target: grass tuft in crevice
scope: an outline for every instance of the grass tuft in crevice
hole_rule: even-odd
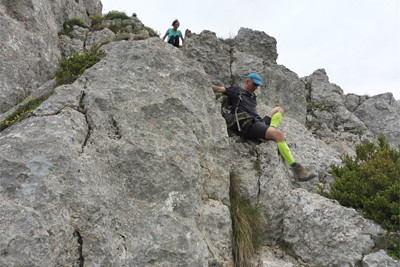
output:
[[[232,233],[233,255],[235,267],[244,267],[251,266],[251,259],[258,248],[262,245],[263,231],[263,227],[265,223],[265,219],[263,218],[260,206],[252,206],[249,200],[244,198],[240,190],[240,178],[238,172],[232,171],[230,175],[230,200],[231,204],[230,209],[232,223],[232,227],[233,235]]]

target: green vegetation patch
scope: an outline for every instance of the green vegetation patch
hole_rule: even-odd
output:
[[[263,237],[263,225],[265,224],[265,220],[262,215],[260,206],[251,206],[249,199],[244,199],[240,191],[240,181],[238,173],[234,172],[231,172],[230,177],[230,199],[231,203],[230,210],[232,223],[233,237],[233,254],[235,266],[252,266],[251,259],[257,249],[261,246]]]
[[[58,69],[55,74],[57,85],[67,84],[72,83],[82,75],[84,71],[92,66],[101,60],[105,55],[104,51],[99,50],[100,46],[94,46],[90,49],[82,53],[75,52],[72,56],[63,58],[59,60],[58,65]]]
[[[72,35],[72,32],[75,25],[85,28],[89,28],[89,25],[82,19],[77,17],[73,17],[73,18],[64,22],[63,27],[63,32],[64,34],[69,36],[74,39],[74,35]]]
[[[381,134],[378,138],[378,146],[370,142],[363,145],[356,145],[356,155],[352,157],[345,153],[341,157],[344,166],[331,164],[332,173],[335,178],[335,182],[331,184],[331,191],[327,192],[321,191],[320,194],[326,197],[338,200],[341,205],[357,209],[361,209],[365,217],[373,220],[380,224],[385,228],[392,232],[399,231],[399,223],[400,219],[399,212],[400,187],[399,183],[400,177],[400,154],[398,150],[390,148],[385,136]],[[397,252],[392,252],[395,257],[399,258],[399,250],[397,246]]]
[[[109,12],[103,16],[103,20],[110,20],[119,19],[123,20],[127,19],[131,19],[125,12],[121,12],[113,10]]]
[[[89,17],[91,20],[92,28],[95,25],[102,24],[102,23],[104,19],[102,15],[101,14],[98,14],[94,15],[90,15],[90,17]]]
[[[151,38],[152,37],[160,37],[160,33],[157,33],[156,31],[149,27],[145,26],[144,25],[144,29],[148,31]]]
[[[399,259],[400,238],[400,233],[398,232],[394,232],[386,231],[383,235],[376,238],[375,239],[375,250],[379,251],[377,250],[383,249],[387,251],[388,255],[392,257],[395,261]]]
[[[25,104],[24,104],[20,107],[12,114],[7,117],[4,121],[0,121],[0,131],[2,131],[12,125],[22,120],[31,116],[33,111],[38,107],[49,97],[54,93],[52,92],[37,98],[33,98],[31,97],[28,99],[23,100]]]

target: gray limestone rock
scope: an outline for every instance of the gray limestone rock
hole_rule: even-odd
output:
[[[251,29],[245,28],[240,28],[237,34],[234,39],[235,43],[235,47],[238,51],[253,55],[264,60],[269,63],[273,63],[276,62],[278,55],[276,45],[277,43],[275,38],[268,35],[262,31],[256,31]]]
[[[284,252],[280,250],[278,246],[264,246],[255,254],[253,262],[253,266],[258,267],[298,267],[307,266],[300,263],[294,258],[288,255]]]
[[[63,108],[69,107],[78,110],[80,107],[80,102],[83,95],[83,86],[71,85],[64,85],[60,86],[55,89],[53,94],[49,98],[49,99],[40,105],[33,113],[37,116],[48,116],[56,114],[60,112]]]
[[[370,224],[369,220],[365,219],[353,209],[346,208],[341,206],[335,201],[330,200],[316,194],[312,194],[302,189],[295,189],[286,198],[284,202],[285,210],[283,225],[283,237],[285,241],[290,243],[296,255],[304,262],[309,264],[327,266],[355,266],[356,262],[361,261],[364,254],[374,247],[374,242],[368,229]]]
[[[0,200],[3,211],[0,215],[0,251],[0,265],[39,266],[70,266],[74,264],[89,266],[152,266],[156,263],[161,266],[220,266],[231,262],[230,243],[231,224],[228,209],[222,202],[229,205],[229,150],[225,125],[216,105],[209,81],[200,65],[194,64],[178,50],[155,37],[144,41],[111,43],[103,47],[107,56],[88,70],[73,84],[57,88],[54,95],[47,100],[36,110],[35,115],[0,132],[0,192]],[[212,196],[218,201],[206,200],[204,195]]]
[[[360,120],[364,122],[367,127],[377,136],[382,133],[385,135],[392,148],[398,149],[398,145],[400,144],[400,106],[399,102],[394,99],[392,93],[386,93],[384,94],[376,95],[363,102],[360,106],[357,107],[354,113]]]
[[[67,57],[72,55],[77,52],[80,53],[84,51],[84,42],[79,39],[73,38],[68,37],[70,36],[65,35],[61,35],[60,38],[59,48],[61,53],[62,57]]]
[[[30,96],[24,99],[23,101],[6,112],[2,114],[0,114],[0,121],[4,121],[10,116],[15,113],[19,109],[23,108],[28,102],[33,101],[38,98],[48,95],[49,95],[53,92],[56,85],[56,84],[55,80],[49,80],[41,86],[36,90],[33,91]]]
[[[250,199],[251,203],[261,205],[264,215],[267,219],[267,225],[265,229],[267,236],[266,242],[272,242],[273,243],[282,238],[283,230],[283,220],[285,212],[284,200],[289,193],[295,188],[301,187],[311,192],[317,192],[315,186],[322,188],[329,188],[329,182],[335,181],[330,173],[329,165],[332,163],[340,164],[339,154],[329,146],[323,142],[314,138],[305,128],[294,119],[285,116],[278,128],[284,132],[289,147],[296,162],[300,163],[310,170],[318,174],[318,177],[308,182],[298,183],[290,167],[286,162],[279,154],[277,146],[274,141],[265,141],[261,142],[255,141],[240,142],[234,135],[230,140],[231,152],[231,161],[234,163],[233,168],[241,173],[241,188],[244,197]],[[261,114],[266,113],[270,108],[261,103],[258,109]]]
[[[377,252],[366,255],[363,259],[362,263],[362,267],[397,267],[400,265],[399,264],[398,260],[394,260],[389,256],[387,254],[384,250],[380,250]]]
[[[107,28],[105,28],[100,31],[90,32],[87,34],[87,38],[85,44],[85,48],[87,51],[91,47],[97,44],[98,45],[105,41],[112,41],[115,37],[116,36],[114,32]]]
[[[345,97],[345,106],[349,111],[354,112],[357,107],[361,104],[361,97],[357,95],[353,94],[347,94]]]
[[[57,35],[62,28],[62,24],[68,19],[76,16],[90,22],[84,5],[89,6],[93,4],[98,5],[101,14],[101,4],[99,0],[72,1],[68,0],[47,1],[43,0],[4,0],[0,2],[0,25],[1,29],[0,42],[0,113],[4,113],[29,95],[43,83],[51,78],[56,69],[56,64],[61,56],[58,46],[59,45]]]
[[[230,69],[231,63],[230,46],[224,43],[217,38],[215,33],[207,30],[203,31],[198,35],[187,30],[185,34],[184,53],[188,58],[196,60],[202,64],[206,73],[210,75],[212,84],[223,86],[231,86],[231,73]]]
[[[83,0],[83,3],[86,9],[88,15],[91,15],[102,14],[103,5],[102,4],[100,0]]]
[[[232,225],[229,208],[221,202],[206,198],[203,202],[203,209],[201,212],[202,216],[200,220],[200,228],[204,227],[202,231],[208,247],[210,254],[208,262],[209,266],[233,266],[232,255]]]
[[[81,40],[83,42],[85,42],[87,37],[88,31],[89,33],[89,29],[81,27],[75,25],[73,28],[72,34],[76,37],[74,38]]]
[[[351,111],[364,100],[362,97],[353,97],[350,95],[346,97],[343,94],[343,90],[338,86],[329,82],[329,79],[324,69],[319,69],[309,76],[302,79],[306,84],[308,91],[308,97],[307,110],[308,112],[306,125],[309,127],[311,132],[340,153],[346,153],[350,155],[355,155],[354,149],[356,145],[367,141],[374,142],[374,133]]]

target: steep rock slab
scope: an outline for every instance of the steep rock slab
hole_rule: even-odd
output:
[[[58,42],[57,33],[62,29],[62,25],[66,20],[75,16],[82,18],[89,23],[89,19],[85,5],[90,6],[94,4],[96,13],[101,13],[102,6],[99,0],[72,1],[68,0],[47,1],[43,0],[36,1],[30,0],[4,0],[0,2],[0,26],[1,30],[0,41],[0,113],[3,113],[21,101],[30,94],[53,75],[56,69],[56,63],[61,56],[58,46]]]
[[[196,60],[202,64],[206,73],[210,75],[212,84],[220,86],[231,86],[231,75],[230,64],[231,60],[230,53],[230,46],[224,43],[217,38],[215,33],[210,31],[204,30],[198,35],[187,30],[185,34],[184,54],[189,58]]]
[[[256,92],[259,102],[265,102],[266,105],[274,107],[281,106],[285,111],[286,115],[296,119],[299,123],[304,124],[306,121],[306,94],[305,85],[298,76],[298,75],[285,67],[272,62],[268,62],[262,57],[256,54],[245,51],[243,52],[236,48],[236,37],[235,40],[235,47],[233,55],[233,61],[231,69],[232,73],[233,84],[243,86],[247,77],[250,73],[255,72],[261,76],[263,86],[259,86]],[[263,42],[262,39],[257,42]],[[246,29],[247,32],[252,30]],[[257,44],[261,47],[262,44]]]
[[[104,47],[107,56],[83,74],[73,85],[60,87],[37,111],[36,115],[12,126],[0,133],[1,202],[3,207],[0,224],[2,228],[0,265],[45,266],[83,264],[87,266],[152,266],[156,264],[164,266],[207,266],[211,264],[227,265],[231,262],[230,219],[227,207],[220,202],[229,203],[229,152],[225,124],[219,114],[209,82],[201,66],[184,57],[180,51],[156,38],[144,41],[111,43]],[[218,202],[207,201],[207,195],[213,196]],[[214,234],[218,241],[213,240],[209,233]]]
[[[303,262],[315,265],[332,266],[355,266],[356,262],[361,261],[364,254],[371,250],[375,245],[371,235],[377,231],[383,234],[383,229],[379,226],[364,218],[353,209],[346,208],[341,206],[335,201],[330,200],[316,194],[312,194],[302,189],[294,189],[287,197],[284,202],[285,207],[283,239],[291,244],[295,253]]]
[[[79,244],[73,235],[79,232],[72,222],[80,216],[74,213],[74,209],[85,209],[83,203],[79,203],[79,197],[83,195],[79,187],[83,184],[79,177],[80,162],[79,158],[88,130],[84,115],[72,109],[68,108],[61,111],[58,115],[45,117],[31,117],[8,128],[0,133],[0,177],[0,201],[2,209],[0,215],[1,245],[0,265],[5,266],[12,264],[18,266],[38,266],[71,265],[80,258],[78,250]]]
[[[364,101],[361,105],[357,107],[354,113],[360,120],[364,122],[367,127],[377,136],[382,133],[386,136],[388,141],[392,148],[397,149],[400,142],[400,106],[399,102],[394,99],[392,93],[386,93],[384,94],[376,95]]]
[[[137,242],[130,242],[127,249],[132,256],[125,261],[142,265],[158,262],[170,266],[187,265],[202,266],[209,261],[214,262],[217,256],[205,249],[207,244],[200,233],[200,226],[203,222],[201,211],[203,205],[201,199],[204,194],[229,203],[228,192],[228,152],[225,125],[218,112],[208,79],[199,65],[184,57],[181,51],[157,38],[152,38],[145,41],[112,43],[104,47],[107,56],[80,78],[88,83],[83,102],[92,131],[86,150],[90,154],[98,154],[95,160],[106,169],[101,173],[115,173],[113,179],[126,188],[126,198],[149,204],[147,216],[134,216],[140,225],[134,226],[123,224],[122,228],[127,229],[127,239],[146,240],[146,247],[137,247]],[[94,251],[101,251],[108,244],[101,242],[92,242],[88,239]],[[98,254],[92,252],[88,260],[96,262]],[[112,258],[116,257],[118,251],[112,251]],[[130,204],[140,210],[140,204]],[[105,154],[109,155],[107,160],[100,157]],[[159,230],[160,225],[166,225]],[[147,258],[142,255],[152,256]]]

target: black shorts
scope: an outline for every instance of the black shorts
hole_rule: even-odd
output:
[[[269,127],[271,120],[271,118],[267,116],[266,115],[263,119],[259,118],[255,119],[254,121],[250,121],[244,125],[243,129],[245,137],[249,139],[259,139],[257,138],[265,139],[265,135]]]

